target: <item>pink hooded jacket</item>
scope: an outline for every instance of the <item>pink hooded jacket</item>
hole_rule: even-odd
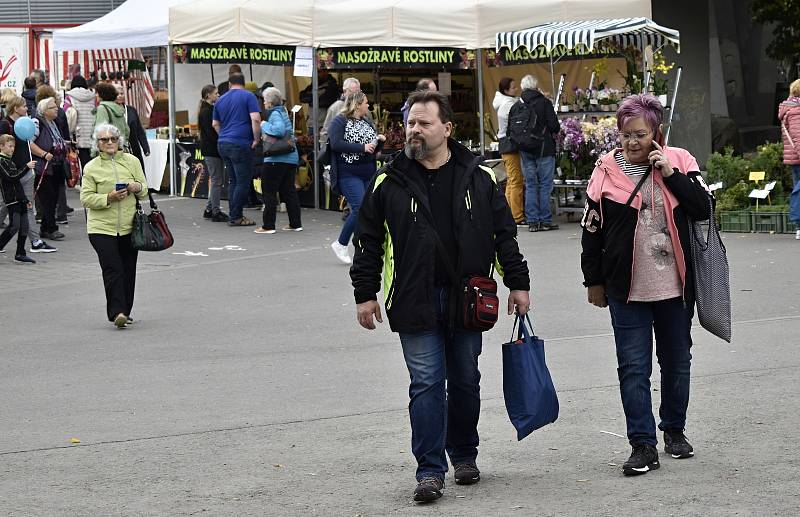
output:
[[[787,165],[800,165],[800,97],[789,97],[786,101],[782,102],[779,106],[778,116],[781,124],[781,133],[784,147],[783,156],[783,162]]]

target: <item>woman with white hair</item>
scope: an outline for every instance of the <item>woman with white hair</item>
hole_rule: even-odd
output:
[[[302,231],[300,203],[295,186],[296,169],[299,159],[297,150],[294,148],[287,153],[272,155],[266,154],[264,160],[264,166],[261,176],[264,202],[263,217],[263,224],[254,231],[260,234],[276,234],[276,217],[277,197],[279,193],[282,202],[286,204],[290,224],[281,228],[285,231]],[[261,125],[262,135],[262,140],[283,140],[291,137],[294,142],[294,129],[283,102],[281,91],[273,86],[263,90],[264,106],[266,111],[265,120]]]
[[[133,305],[138,251],[132,247],[131,236],[137,197],[141,198],[147,194],[146,181],[139,160],[133,155],[123,152],[124,139],[116,126],[107,123],[98,125],[94,129],[92,150],[99,154],[84,167],[80,198],[82,205],[88,209],[87,231],[90,242],[97,253],[102,272],[107,303],[107,319],[119,328],[123,328],[134,321],[130,317]]]
[[[59,182],[64,182],[64,162],[67,151],[67,145],[56,123],[59,111],[55,97],[48,97],[39,101],[37,105],[37,119],[39,123],[39,133],[31,147],[31,151],[37,162],[35,169],[36,178],[35,187],[35,195],[40,201],[42,210],[40,232],[40,236],[46,239],[59,240],[64,238],[64,234],[60,232],[56,220],[56,207],[58,200],[59,188]]]

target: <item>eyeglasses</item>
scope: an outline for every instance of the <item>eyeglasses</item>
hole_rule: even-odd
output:
[[[51,106],[46,108],[47,110],[51,110],[56,109],[57,111],[58,107],[56,106]]]
[[[114,143],[118,142],[118,137],[101,137],[97,139],[99,140],[98,141],[102,143]]]
[[[636,133],[623,133],[620,135],[621,141],[626,142],[635,141],[639,142],[643,140],[651,134],[651,132],[640,132]]]

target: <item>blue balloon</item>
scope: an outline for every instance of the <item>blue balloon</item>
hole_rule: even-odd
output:
[[[31,141],[34,139],[35,133],[35,125],[33,120],[30,117],[24,116],[18,119],[14,124],[14,131],[17,137],[22,140]]]

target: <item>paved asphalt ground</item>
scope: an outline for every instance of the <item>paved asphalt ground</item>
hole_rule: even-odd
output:
[[[85,235],[84,213],[77,209],[56,254],[35,256],[38,265],[18,265],[7,252],[0,259],[0,515],[26,516],[253,515],[373,516],[378,515],[519,516],[540,515],[800,515],[800,465],[796,443],[800,389],[800,243],[790,235],[725,234],[732,270],[735,339],[730,345],[696,327],[692,390],[687,433],[698,454],[690,461],[662,457],[662,469],[636,479],[623,478],[619,467],[629,454],[617,382],[613,340],[608,312],[588,306],[580,281],[578,224],[563,222],[561,231],[520,235],[519,242],[533,272],[536,332],[546,340],[549,365],[561,398],[560,420],[518,443],[503,406],[500,344],[510,337],[510,317],[484,336],[480,457],[481,483],[470,487],[455,486],[449,473],[444,497],[433,506],[417,506],[410,500],[415,478],[407,410],[408,379],[397,338],[385,325],[371,333],[357,327],[347,268],[336,262],[328,246],[341,225],[338,213],[303,210],[304,232],[266,235],[201,219],[203,201],[162,198],[161,204],[176,235],[176,247],[164,253],[140,253],[134,327],[119,331],[106,322],[100,268]],[[653,387],[656,406],[660,394],[656,372]]]

